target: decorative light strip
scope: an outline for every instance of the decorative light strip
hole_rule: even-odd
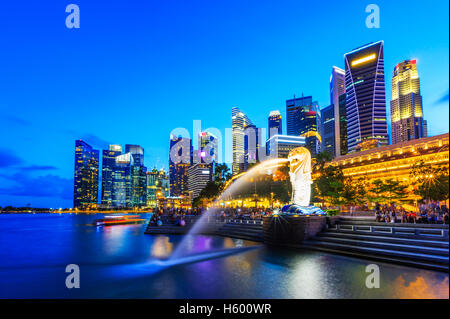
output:
[[[368,55],[356,60],[354,60],[351,62],[351,66],[355,66],[361,64],[375,59],[376,58],[376,54],[374,53],[369,55]]]

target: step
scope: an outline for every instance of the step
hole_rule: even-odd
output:
[[[239,234],[232,234],[224,232],[215,232],[214,235],[225,237],[228,237],[240,239],[253,241],[262,242],[263,240],[263,238],[259,236],[250,236]]]
[[[310,249],[330,253],[348,256],[350,257],[359,258],[384,262],[409,266],[417,268],[421,268],[444,272],[448,273],[449,269],[449,265],[444,265],[426,262],[416,261],[408,259],[399,258],[380,255],[373,254],[365,252],[347,251],[343,251],[339,249],[333,249],[333,248],[311,245],[309,243],[305,243],[300,247],[303,248]]]
[[[261,228],[243,227],[230,227],[226,225],[219,228],[225,230],[225,229],[230,230],[234,230],[254,232],[261,232],[264,230]]]
[[[311,245],[331,248],[333,249],[345,251],[353,251],[373,254],[376,255],[383,255],[397,258],[408,259],[408,260],[426,262],[435,264],[446,265],[448,266],[449,262],[449,258],[447,257],[428,254],[408,252],[402,251],[397,251],[388,249],[384,249],[367,247],[356,246],[352,245],[317,241],[312,240],[307,242]]]
[[[315,236],[313,240],[353,245],[358,246],[370,247],[377,248],[385,249],[406,251],[416,253],[421,253],[434,255],[445,256],[449,257],[449,252],[448,248],[425,247],[416,245],[408,244],[403,243],[403,244],[383,242],[379,241],[344,238],[340,238],[324,236]]]
[[[366,234],[349,233],[325,231],[317,234],[318,237],[326,236],[327,237],[344,238],[362,240],[370,240],[384,242],[403,244],[413,244],[419,246],[423,246],[449,249],[449,241],[439,241],[435,240],[403,238],[398,237],[378,235]]]
[[[388,223],[372,221],[359,221],[340,219],[337,224],[344,225],[352,225],[371,226],[375,226],[398,227],[411,228],[428,229],[449,229],[448,224],[425,224],[403,223]]]
[[[232,235],[253,236],[258,237],[262,237],[262,232],[252,233],[247,232],[243,231],[236,231],[224,230],[220,229],[216,231],[216,233],[221,232],[219,233],[224,233]]]
[[[330,228],[325,231],[328,232],[343,233],[352,234],[359,234],[366,235],[370,234],[372,236],[378,236],[398,238],[407,238],[411,239],[432,240],[437,241],[448,242],[450,238],[441,236],[433,235],[420,235],[400,233],[395,233],[393,234],[389,232],[374,232],[358,230],[357,231],[353,231],[349,229],[343,229],[337,230],[333,228]]]

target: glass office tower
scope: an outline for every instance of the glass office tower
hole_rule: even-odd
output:
[[[306,139],[306,146],[314,157],[320,151],[321,143],[321,116],[318,103],[313,101],[312,96],[303,97],[290,99],[286,101],[287,125],[287,135],[294,136],[304,136]]]
[[[282,135],[282,118],[280,112],[277,110],[273,111],[271,111],[268,118],[268,129],[269,139],[274,135]]]
[[[235,175],[240,173],[244,171],[245,161],[245,151],[244,147],[245,139],[245,128],[248,126],[253,124],[246,114],[244,114],[239,108],[235,107],[232,110],[232,141],[233,153],[232,174]]]
[[[75,140],[75,160],[74,181],[74,185],[73,208],[85,208],[96,207],[98,204],[98,187],[99,179],[98,181],[99,165],[99,151],[94,149],[88,144],[81,140]]]
[[[386,119],[385,85],[384,68],[383,40],[363,46],[345,54],[345,71],[347,126],[348,150],[350,152],[363,148],[362,144],[375,146],[388,144],[388,135]]]
[[[188,186],[188,168],[192,165],[193,159],[193,153],[192,140],[189,138],[177,137],[171,134],[170,141],[169,164],[170,195],[171,196],[181,196],[179,195],[187,196],[189,195]]]
[[[113,184],[114,184],[113,180],[114,174],[116,167],[116,157],[122,154],[122,147],[119,145],[109,145],[109,149],[102,152],[102,180],[101,199],[101,203],[103,207],[113,207],[113,195],[114,189]]]

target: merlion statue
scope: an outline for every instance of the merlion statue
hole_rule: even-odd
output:
[[[311,155],[310,151],[306,148],[302,147],[297,148],[293,149],[289,152],[288,157],[290,169],[289,173],[292,186],[292,198],[291,200],[292,204],[302,206],[309,206],[311,193],[311,186],[312,182],[311,173]]]

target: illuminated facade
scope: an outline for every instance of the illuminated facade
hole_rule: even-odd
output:
[[[322,121],[321,126],[322,124],[322,146],[321,151],[325,151],[329,153],[334,157],[336,156],[336,145],[335,124],[336,120],[335,119],[335,109],[333,104],[322,109],[321,112],[322,118],[321,116]]]
[[[169,178],[167,174],[162,169],[158,171],[155,167],[153,170],[147,173],[147,207],[151,207],[154,208],[158,206],[159,201],[168,196],[169,196]]]
[[[130,192],[127,191],[130,187],[129,169],[132,160],[131,153],[125,153],[127,154],[122,154],[115,157],[115,165],[112,178],[113,178],[112,206],[116,208],[123,208],[127,207],[130,200],[129,195]]]
[[[244,171],[247,171],[251,165],[257,163],[261,160],[265,160],[264,159],[266,153],[262,145],[264,145],[261,140],[262,138],[262,133],[263,133],[261,128],[257,128],[255,125],[251,124],[246,127],[244,131]],[[263,155],[263,158],[260,158],[260,155]]]
[[[218,138],[210,132],[199,132],[198,143],[199,148],[198,152],[198,158],[197,162],[202,163],[213,164],[211,163],[217,162],[218,156]]]
[[[198,163],[188,168],[188,188],[191,200],[199,196],[200,192],[204,189],[208,182],[212,181],[213,170],[211,164],[206,164]]]
[[[412,166],[421,160],[428,165],[449,167],[449,133],[440,135],[403,142],[394,145],[384,146],[339,157],[332,161],[329,165],[337,165],[341,167],[345,176],[357,178],[363,178],[368,181],[379,179],[395,179],[401,181],[408,181]]]
[[[188,196],[189,195],[188,188],[188,177],[187,172],[193,161],[193,153],[192,140],[189,138],[177,137],[171,134],[170,143],[169,166],[170,194],[170,196],[175,197],[183,195]]]
[[[113,207],[113,202],[114,184],[113,179],[116,166],[116,157],[122,154],[122,147],[119,145],[109,145],[108,150],[103,150],[102,155],[102,181],[101,198],[101,202],[102,206],[107,207]]]
[[[363,46],[345,54],[345,80],[347,123],[347,139],[349,152],[356,151],[357,145],[368,140],[376,140],[379,145],[387,145],[389,141],[388,136],[386,115],[384,65],[383,40]]]
[[[333,133],[332,133],[334,140],[332,143],[326,143],[334,147],[334,151],[329,152],[334,156],[341,156],[341,146],[342,142],[341,139],[342,133],[341,131],[347,128],[341,128],[339,119],[341,118],[341,110],[340,106],[339,99],[345,92],[345,71],[340,68],[333,66],[332,71],[330,78],[330,105],[333,109],[332,113],[333,115],[333,123],[330,123],[329,126],[332,124]],[[327,135],[331,135],[331,129],[329,134]],[[323,132],[324,135],[328,133]],[[322,116],[326,116],[323,113]],[[323,118],[321,122],[324,122]],[[327,117],[330,115],[329,113]],[[325,136],[323,139],[325,140]],[[328,112],[331,113],[331,111]]]
[[[239,108],[235,107],[232,110],[232,148],[233,157],[232,170],[232,174],[235,175],[240,173],[244,171],[245,161],[244,159],[245,155],[245,128],[250,125],[252,125],[252,123],[248,117]]]
[[[144,165],[144,150],[140,145],[135,145],[125,144],[125,152],[131,154],[131,161],[129,166],[126,171],[128,176],[127,177],[129,180],[129,187],[127,187],[127,200],[127,207],[142,207],[146,206],[147,187],[146,186],[147,179],[146,175],[147,169]]]
[[[423,116],[422,98],[420,92],[420,82],[417,70],[417,65],[416,60],[406,60],[396,65],[393,73],[392,82],[392,99],[390,104],[391,110],[392,144],[419,138],[426,137],[426,133],[425,129],[426,125]]]
[[[98,205],[99,163],[99,151],[94,149],[88,144],[81,140],[75,140],[75,159],[74,182],[73,208],[86,208],[95,207]]]
[[[295,148],[306,145],[305,144],[306,137],[300,136],[276,135],[273,135],[267,142],[268,147],[269,151],[269,156],[272,158],[287,158],[290,151]]]
[[[282,118],[280,112],[277,110],[270,112],[268,120],[269,139],[274,135],[282,135]]]
[[[290,99],[286,101],[287,123],[287,135],[294,136],[302,136],[306,137],[305,143],[306,143],[305,147],[308,148],[313,156],[320,152],[321,142],[320,132],[321,126],[321,120],[319,107],[318,103],[313,101],[312,96],[308,96],[304,97]]]

